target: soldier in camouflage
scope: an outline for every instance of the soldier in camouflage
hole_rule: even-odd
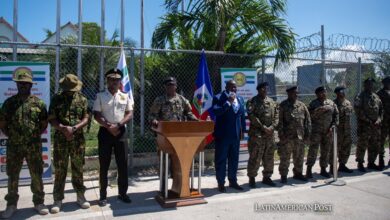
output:
[[[364,163],[364,159],[366,148],[368,153],[368,162],[367,169],[381,170],[375,163],[376,158],[378,155],[380,148],[381,129],[381,125],[383,117],[383,110],[382,103],[378,95],[373,92],[373,83],[376,81],[372,78],[369,78],[364,81],[364,90],[356,98],[354,104],[354,108],[357,116],[358,128],[358,142],[356,152],[356,160],[358,163],[358,170],[362,172],[366,172],[366,171],[363,165]]]
[[[287,177],[291,154],[292,154],[294,167],[293,170],[293,178],[302,181],[308,181],[303,175],[304,151],[304,143],[307,142],[309,137],[310,137],[311,121],[309,112],[306,106],[303,102],[297,100],[297,86],[293,86],[285,90],[289,97],[281,103],[279,109],[279,124],[278,129],[279,139],[280,139],[278,152],[280,156],[280,161],[279,170],[281,177],[281,183],[287,183]]]
[[[149,111],[149,121],[153,127],[157,127],[160,120],[161,121],[194,121],[198,120],[194,114],[192,113],[192,109],[190,104],[188,100],[184,97],[176,93],[177,85],[177,80],[173,77],[167,77],[163,82],[165,89],[165,94],[156,98],[153,103]],[[162,185],[161,193],[166,186]],[[170,169],[170,172],[173,172],[175,170]],[[163,180],[165,177],[163,175]]]
[[[191,106],[188,100],[184,97],[176,93],[177,83],[176,79],[172,77],[167,77],[163,82],[165,88],[166,94],[160,96],[155,99],[150,109],[149,114],[149,120],[152,126],[157,126],[159,121],[183,121],[187,120],[192,121],[197,119],[192,112]]]
[[[334,102],[337,106],[339,113],[339,124],[337,127],[337,145],[339,165],[338,171],[348,173],[354,172],[346,166],[351,150],[352,139],[351,134],[351,126],[350,122],[353,109],[351,102],[345,98],[345,87],[340,86],[336,87],[334,91],[336,95]],[[331,148],[330,153],[330,165],[331,163],[330,173],[333,174],[333,151]]]
[[[247,169],[247,174],[249,178],[249,186],[252,188],[256,188],[255,178],[261,163],[262,163],[264,168],[263,173],[263,178],[262,183],[271,186],[277,185],[270,178],[273,172],[275,144],[274,139],[274,131],[279,122],[278,108],[278,104],[273,100],[267,96],[268,83],[264,82],[257,86],[258,95],[254,97],[247,102],[247,111],[250,122],[250,126],[248,134],[249,137],[248,144],[249,157]]]
[[[308,109],[310,113],[312,122],[312,129],[310,141],[310,145],[306,163],[307,165],[306,178],[312,178],[312,168],[315,163],[317,156],[318,148],[320,144],[320,164],[321,170],[320,175],[329,178],[330,176],[326,169],[329,162],[329,157],[332,144],[331,131],[331,126],[338,126],[338,121],[339,115],[337,107],[332,100],[326,98],[326,89],[320,85],[315,91],[317,98],[310,103]]]
[[[379,151],[379,168],[383,169],[384,167],[384,158],[385,150],[384,145],[386,140],[390,135],[390,77],[388,76],[382,80],[383,88],[377,92],[377,94],[380,98],[382,102],[384,111],[382,124],[381,131],[381,147]],[[388,166],[390,166],[390,161],[389,159]],[[390,150],[390,145],[389,148]]]
[[[87,111],[88,105],[87,99],[81,93],[82,82],[78,80],[77,76],[73,74],[67,74],[64,78],[60,79],[59,83],[63,91],[53,96],[49,109],[49,114],[48,119],[51,124],[56,130],[54,136],[53,161],[55,169],[55,179],[53,192],[54,204],[50,212],[54,214],[61,210],[62,202],[64,198],[64,190],[69,160],[70,158],[72,173],[72,184],[77,194],[77,202],[81,208],[85,209],[91,207],[84,197],[85,189],[86,189],[83,183],[83,167],[84,161],[85,141],[83,127],[87,125],[88,121],[88,115]]]
[[[36,211],[42,215],[48,214],[48,210],[44,204],[44,194],[42,176],[44,163],[42,157],[42,148],[41,135],[47,127],[47,112],[45,103],[37,97],[31,94],[31,90],[33,83],[31,70],[27,68],[20,68],[15,70],[14,80],[17,86],[18,92],[17,94],[5,100],[2,106],[1,126],[4,134],[8,137],[6,161],[7,161],[6,171],[8,176],[8,193],[5,197],[7,204],[6,210],[1,215],[2,218],[9,218],[13,215],[17,208],[17,203],[19,198],[18,191],[19,176],[23,164],[23,160],[26,159],[31,178],[31,190],[33,194],[33,201]]]

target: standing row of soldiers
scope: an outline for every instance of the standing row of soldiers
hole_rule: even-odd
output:
[[[75,74],[68,74],[58,81],[62,91],[54,95],[47,112],[45,102],[30,93],[34,83],[31,70],[27,68],[20,68],[15,71],[14,78],[18,90],[17,94],[5,100],[0,111],[0,128],[8,138],[7,147],[7,163],[6,170],[8,177],[8,193],[5,197],[7,204],[6,210],[2,213],[1,218],[10,218],[17,209],[17,204],[19,197],[18,191],[19,175],[25,158],[31,175],[31,190],[33,194],[34,209],[41,215],[46,215],[49,211],[44,202],[44,192],[42,178],[43,168],[41,135],[47,128],[49,122],[55,130],[54,135],[53,162],[55,169],[55,176],[53,194],[54,202],[50,211],[54,214],[61,210],[69,161],[71,165],[72,175],[72,184],[77,196],[77,204],[83,209],[89,208],[90,204],[86,199],[84,195],[86,188],[83,182],[83,171],[85,147],[85,140],[83,128],[88,124],[89,115],[87,98],[81,93],[82,83]],[[99,146],[100,180],[100,193],[99,206],[105,206],[107,202],[106,194],[107,182],[107,174],[111,158],[111,152],[113,147],[118,168],[118,199],[128,204],[132,201],[127,194],[128,183],[127,160],[127,142],[125,125],[132,117],[132,103],[127,94],[119,90],[121,80],[123,73],[117,69],[111,69],[105,74],[107,81],[107,90],[97,94],[93,109],[96,121],[101,125],[98,136]]]
[[[383,87],[376,95],[373,90],[374,78],[369,78],[364,81],[364,91],[357,96],[354,102],[354,107],[345,96],[345,87],[337,87],[334,91],[337,98],[333,101],[327,98],[326,88],[320,86],[315,91],[317,98],[309,103],[309,107],[297,99],[298,95],[298,89],[295,85],[286,90],[288,98],[279,104],[267,96],[268,82],[257,85],[258,95],[247,101],[247,110],[250,123],[248,146],[250,156],[247,167],[250,187],[255,188],[256,184],[255,178],[261,163],[264,165],[262,183],[271,186],[277,185],[270,178],[273,172],[275,144],[274,131],[278,131],[279,141],[278,153],[280,158],[279,172],[281,176],[281,183],[287,183],[287,178],[291,155],[293,159],[293,178],[304,182],[313,177],[312,168],[316,160],[318,151],[320,147],[320,158],[321,176],[328,178],[333,174],[332,128],[337,128],[338,162],[339,162],[338,171],[349,173],[354,172],[346,166],[350,154],[352,141],[351,132],[351,117],[354,108],[357,116],[358,134],[358,141],[356,153],[356,159],[359,171],[366,172],[364,165],[365,150],[369,151],[367,169],[380,170],[384,169],[384,145],[390,131],[390,76],[382,79]],[[303,175],[304,152],[305,144],[309,144],[309,149],[306,164],[306,176]],[[379,166],[374,163],[379,153]],[[327,169],[328,163],[331,167],[328,173]]]

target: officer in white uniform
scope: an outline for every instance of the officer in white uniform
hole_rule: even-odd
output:
[[[110,166],[112,149],[114,151],[118,172],[118,199],[126,203],[131,203],[131,201],[127,194],[128,184],[128,156],[126,128],[125,126],[130,119],[132,118],[133,106],[132,100],[130,100],[128,94],[124,93],[119,90],[123,73],[117,69],[111,69],[105,74],[107,83],[107,89],[103,92],[98,93],[93,107],[94,115],[95,120],[101,125],[98,134],[98,146],[100,169],[100,194],[99,205],[104,207],[107,203],[106,192],[108,182],[107,177],[109,166]]]

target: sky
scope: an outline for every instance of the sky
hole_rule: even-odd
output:
[[[321,24],[325,26],[325,36],[340,33],[362,37],[366,37],[382,39],[390,39],[390,15],[389,11],[390,7],[390,0],[288,0],[287,14],[284,16],[290,26],[299,37],[303,37],[320,31]],[[44,29],[49,29],[55,32],[56,24],[56,0],[18,0],[19,8],[19,15],[18,30],[23,35],[31,42],[42,42],[46,37]],[[165,7],[163,6],[164,0],[144,0],[145,38],[145,48],[150,47],[150,42],[154,29],[160,21],[160,17],[166,13]],[[140,0],[125,0],[125,37],[129,37],[137,42],[139,47],[140,37]],[[111,36],[115,29],[120,29],[120,0],[105,0],[106,4],[106,25],[107,37]],[[83,22],[96,22],[100,24],[101,0],[83,0]],[[62,0],[61,9],[61,23],[62,25],[70,21],[76,25],[78,21],[78,0]],[[4,17],[11,25],[13,22],[13,0],[0,0],[0,16]]]

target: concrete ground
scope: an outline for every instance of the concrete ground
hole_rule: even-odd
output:
[[[314,169],[314,180],[304,183],[292,179],[291,165],[289,175],[288,184],[281,185],[278,170],[278,165],[275,165],[273,179],[277,183],[277,187],[269,187],[260,183],[261,179],[261,172],[256,180],[258,188],[254,189],[249,189],[246,170],[240,170],[238,174],[238,181],[244,188],[243,193],[227,187],[227,193],[222,194],[217,191],[214,173],[206,173],[202,179],[202,191],[205,195],[208,204],[166,209],[161,208],[159,204],[154,200],[159,185],[157,176],[129,178],[129,194],[133,202],[129,204],[122,203],[116,199],[117,188],[113,182],[108,190],[108,205],[102,208],[97,205],[99,194],[99,188],[98,181],[86,181],[85,184],[87,188],[86,197],[91,203],[91,209],[81,210],[75,202],[76,196],[70,183],[66,184],[65,198],[62,211],[58,214],[52,215],[40,216],[33,210],[32,197],[29,186],[23,186],[19,188],[20,198],[18,206],[18,210],[12,219],[110,219],[114,218],[125,219],[238,219],[361,219],[390,219],[390,168],[386,167],[384,171],[371,171],[363,174],[356,170],[355,156],[351,155],[348,166],[354,169],[353,174],[341,174],[340,179],[346,182],[346,186],[332,186],[324,183],[325,179],[318,175],[319,171],[318,161]],[[52,196],[53,184],[45,184],[46,199],[45,203],[50,207],[53,201]],[[0,210],[5,210],[6,203],[3,199],[6,193],[7,188],[0,188]],[[311,206],[332,211],[328,212],[308,210],[303,207]],[[283,206],[290,205],[289,211],[285,209],[279,209]],[[300,205],[300,210],[292,209]],[[386,162],[390,159],[387,155]]]

